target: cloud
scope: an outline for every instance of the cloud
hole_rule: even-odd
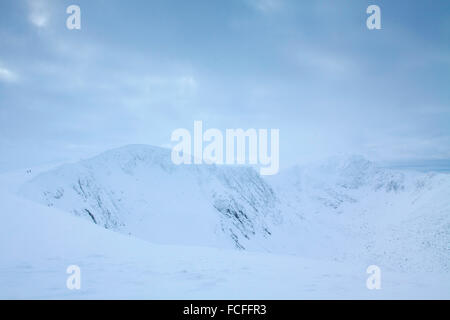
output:
[[[300,47],[297,43],[295,44],[287,45],[283,50],[283,56],[294,66],[301,69],[304,76],[325,77],[345,77],[354,76],[357,69],[363,67],[359,62],[357,58],[348,53],[339,52],[335,50],[323,49],[318,48],[313,45],[302,44]]]
[[[10,83],[15,82],[18,80],[18,76],[13,72],[5,68],[1,67],[0,68],[0,81],[8,82]]]
[[[50,8],[47,2],[48,1],[40,0],[29,0],[28,2],[29,16],[28,14],[29,20],[33,25],[34,25],[40,28],[46,27],[48,24],[50,17]]]
[[[279,10],[282,6],[282,0],[247,0],[251,7],[263,13],[268,13]]]

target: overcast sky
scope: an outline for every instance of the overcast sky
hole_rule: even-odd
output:
[[[341,153],[361,154],[373,160],[420,159],[450,158],[450,1],[320,0],[208,0],[114,1],[0,0],[0,170],[27,166],[48,161],[71,159],[134,142],[168,147],[172,130],[182,127],[192,130],[193,120],[203,120],[205,128],[280,128],[281,166]],[[368,30],[366,26],[366,8],[370,3],[381,6],[382,30]],[[81,30],[68,30],[66,9],[71,3],[81,6]]]

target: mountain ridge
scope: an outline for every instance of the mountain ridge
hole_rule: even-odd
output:
[[[170,159],[170,150],[146,145],[130,145],[104,152],[97,156],[42,173],[21,187],[20,194],[35,201],[64,210],[107,228],[157,243],[197,245],[275,252],[338,259],[363,259],[369,262],[375,260],[399,269],[449,270],[450,213],[450,176],[442,173],[414,173],[382,168],[360,156],[335,157],[309,166],[294,166],[273,177],[261,177],[253,168],[244,166],[190,165],[174,165]]]

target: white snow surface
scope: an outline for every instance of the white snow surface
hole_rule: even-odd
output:
[[[15,299],[105,299],[109,298],[168,299],[390,299],[401,298],[448,299],[450,295],[449,259],[450,255],[450,178],[449,174],[404,172],[377,168],[374,164],[360,157],[337,157],[311,166],[295,167],[267,179],[261,178],[253,168],[245,167],[172,165],[169,150],[144,145],[132,145],[106,152],[94,158],[51,168],[32,168],[31,173],[21,170],[0,176],[1,203],[0,266],[0,298]],[[373,263],[382,269],[382,290],[366,289],[366,268]],[[78,264],[82,272],[82,290],[69,290],[66,286],[66,267]]]

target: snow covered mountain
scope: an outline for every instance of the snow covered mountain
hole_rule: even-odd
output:
[[[105,228],[136,236],[156,243],[204,245],[220,247],[255,248],[271,235],[271,226],[281,221],[277,198],[272,189],[252,168],[242,167],[173,165],[170,156],[170,150],[161,148],[142,145],[132,145],[106,152],[94,158],[73,164],[68,164],[42,174],[23,186],[20,191],[22,195],[48,206],[59,208],[91,221]]]
[[[7,299],[419,299],[441,299],[450,297],[450,275],[446,273],[400,273],[382,268],[382,290],[367,290],[365,285],[367,277],[366,270],[367,265],[356,262],[348,263],[310,259],[304,257],[181,245],[159,245],[98,227],[89,221],[72,216],[54,207],[50,207],[4,192],[0,204],[1,229],[0,236],[0,299]],[[66,286],[68,275],[65,271],[69,265],[78,265],[81,270],[81,290],[69,290]],[[25,173],[7,177],[0,175],[0,191],[11,181],[23,180]]]
[[[291,168],[270,181],[284,206],[283,212],[293,212],[302,219],[303,223],[316,231],[311,233],[310,241],[324,237],[324,233],[334,234],[332,246],[336,257],[343,259],[365,259],[379,265],[385,265],[397,269],[431,271],[448,271],[450,267],[450,175],[443,173],[424,173],[383,169],[361,157],[335,157],[314,165]]]
[[[291,168],[275,176],[262,179],[253,168],[203,165],[174,165],[170,158],[170,150],[142,145],[133,145],[106,152],[94,158],[62,166],[39,175],[21,187],[20,194],[35,201],[70,212],[100,226],[156,243],[211,246],[222,248],[234,248],[284,253],[313,258],[352,261],[381,265],[398,270],[445,271],[450,270],[450,175],[446,174],[412,172],[382,169],[361,157],[336,157],[314,165]]]
[[[204,298],[447,298],[450,284],[448,280],[450,255],[450,174],[424,173],[383,169],[360,157],[337,157],[313,165],[291,168],[275,176],[262,178],[250,167],[172,165],[169,150],[148,146],[132,145],[106,152],[96,157],[75,163],[0,175],[0,212],[2,220],[0,278],[0,297],[9,298]],[[72,264],[80,265],[84,274],[82,291],[74,292],[66,289],[66,267]],[[366,268],[373,263],[382,269],[382,290],[377,292],[365,289]]]

